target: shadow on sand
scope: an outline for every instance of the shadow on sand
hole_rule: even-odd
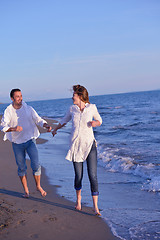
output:
[[[94,216],[94,214],[88,213],[83,211],[79,211],[74,208],[74,207],[67,205],[55,202],[54,202],[44,199],[31,196],[30,197],[25,199],[28,201],[33,201],[38,202],[49,205],[61,208],[67,209],[72,211],[77,212],[81,214],[92,216]],[[8,195],[18,198],[22,198],[23,194],[19,192],[3,189],[1,187],[0,192],[2,194]]]

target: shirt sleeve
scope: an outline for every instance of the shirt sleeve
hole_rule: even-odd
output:
[[[59,123],[62,125],[68,123],[71,119],[71,106],[70,108],[63,118],[61,120]]]
[[[31,107],[32,117],[35,123],[41,127],[43,127],[43,124],[46,123],[47,123],[44,119],[43,120],[31,106],[30,109]]]
[[[99,113],[95,104],[92,106],[94,106],[94,110],[93,117],[96,121],[97,119],[102,125],[102,119]]]
[[[5,132],[11,127],[10,124],[10,119],[11,121],[10,116],[10,115],[8,111],[6,110],[8,109],[6,109],[3,116],[2,117],[0,126],[0,130],[3,132]]]

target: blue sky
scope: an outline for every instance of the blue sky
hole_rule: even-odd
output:
[[[21,88],[25,100],[30,100],[49,99],[71,97],[70,88],[75,84],[80,84],[85,86],[88,90],[90,95],[95,95],[137,91],[160,89],[160,0],[154,0],[61,0],[0,0],[0,102],[9,102],[9,93],[12,88]]]

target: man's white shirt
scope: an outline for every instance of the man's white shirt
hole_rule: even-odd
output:
[[[19,109],[15,109],[11,103],[6,109],[2,118],[1,123],[1,130],[5,133],[4,137],[4,141],[8,139],[11,143],[12,142],[19,144],[26,142],[31,139],[35,138],[36,139],[38,138],[40,134],[38,129],[36,125],[43,127],[43,123],[48,123],[40,117],[34,109],[23,101],[22,103],[22,107]],[[5,132],[11,127],[17,127],[15,126],[20,126],[24,129],[20,132],[14,132],[16,131],[9,132]]]

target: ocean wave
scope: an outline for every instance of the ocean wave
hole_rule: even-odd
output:
[[[113,234],[113,235],[122,240],[127,240],[127,239],[123,237],[118,234],[116,228],[112,222],[109,218],[106,217],[104,218],[111,230]]]
[[[116,109],[120,109],[124,107],[122,106],[118,106],[114,107]]]
[[[155,176],[157,177],[154,177],[150,180],[146,181],[148,182],[146,183],[142,186],[142,190],[145,190],[151,192],[160,192],[160,176]]]
[[[56,119],[60,120],[60,118],[61,120],[64,115],[58,115],[54,114],[56,115],[47,115],[47,117],[55,120]]]
[[[132,128],[133,127],[135,127],[141,125],[145,125],[145,123],[141,122],[137,122],[130,124],[122,126],[124,125],[121,125],[113,126],[112,129],[119,129],[128,130]]]
[[[126,130],[127,128],[126,127],[121,125],[116,125],[118,126],[113,126],[112,129],[117,130]]]
[[[155,192],[159,192],[160,190],[160,177],[158,177],[159,172],[160,174],[160,168],[156,165],[158,164],[151,163],[137,162],[134,158],[130,157],[119,156],[118,153],[121,150],[118,148],[109,148],[109,147],[104,150],[101,146],[98,146],[98,156],[99,162],[98,160],[99,165],[100,165],[110,172],[119,172],[127,174],[133,174],[133,175],[142,177],[144,179],[143,181],[142,190],[145,190]]]
[[[123,108],[123,106],[99,106],[98,109],[119,109]]]
[[[157,131],[156,132],[160,130],[160,127],[158,125],[157,126],[155,122],[151,124],[152,123],[136,122],[135,123],[122,125],[115,125],[109,128],[110,131],[114,131],[115,134],[115,132],[124,131],[128,131],[133,130],[135,132],[139,132],[139,131],[148,133],[148,131],[153,131],[153,132]]]
[[[141,239],[146,239],[151,240],[156,239],[160,239],[160,221],[156,220],[158,221],[150,221],[140,224],[135,227],[130,228],[129,230],[131,237],[132,240]]]

